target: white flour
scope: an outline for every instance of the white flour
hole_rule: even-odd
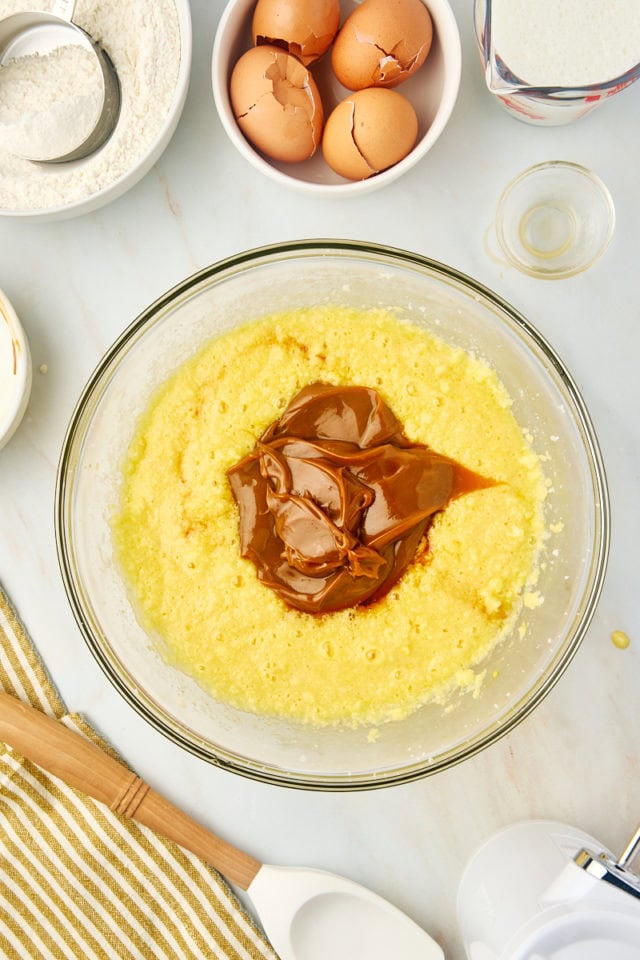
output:
[[[34,159],[46,159],[65,156],[86,140],[95,127],[100,115],[104,94],[104,83],[97,57],[85,48],[75,44],[68,44],[43,55],[32,54],[13,59],[0,68],[0,150]]]
[[[174,0],[78,0],[74,21],[102,44],[114,63],[121,84],[122,104],[118,124],[112,136],[100,150],[84,160],[62,165],[40,165],[24,160],[0,148],[0,208],[7,210],[45,210],[85,199],[113,183],[129,170],[148,149],[163,125],[173,100],[180,62],[179,22]],[[52,2],[33,0],[0,0],[0,18],[20,11],[51,10]]]

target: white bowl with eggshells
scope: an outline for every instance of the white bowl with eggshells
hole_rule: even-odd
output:
[[[120,114],[113,134],[99,150],[84,159],[60,164],[37,164],[17,157],[2,148],[2,110],[0,105],[0,215],[40,221],[65,219],[94,211],[119,197],[132,187],[151,169],[168,145],[180,118],[188,90],[192,55],[192,33],[190,3],[186,0],[79,0],[73,20],[102,44],[114,63],[120,81],[122,102]],[[51,10],[53,0],[0,0],[0,19],[22,10]]]
[[[0,449],[6,445],[20,424],[28,403],[32,380],[32,366],[28,342],[14,309],[5,294],[0,289]]]
[[[328,165],[319,144],[311,158],[300,161],[290,162],[268,156],[245,137],[237,120],[230,91],[230,81],[238,60],[253,46],[252,23],[256,0],[229,0],[219,23],[214,43],[212,62],[212,86],[218,114],[229,139],[242,156],[259,171],[282,185],[320,196],[342,197],[363,194],[380,188],[396,180],[423,159],[441,135],[453,111],[458,94],[461,72],[461,46],[457,23],[447,0],[422,0],[430,14],[433,30],[432,44],[426,59],[416,72],[393,88],[393,93],[400,94],[413,106],[417,119],[417,138],[414,146],[403,158],[378,172],[360,179],[347,179]],[[319,91],[326,121],[336,106],[354,93],[337,79],[332,66],[332,49],[328,49],[318,60],[306,65]],[[340,0],[341,31],[347,18],[362,5],[353,0]]]

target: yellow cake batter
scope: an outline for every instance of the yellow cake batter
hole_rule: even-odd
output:
[[[216,338],[158,389],[136,430],[124,469],[121,503],[113,527],[117,554],[145,625],[163,638],[163,655],[221,700],[245,710],[313,723],[376,723],[405,716],[429,698],[477,681],[473,668],[509,628],[526,597],[531,602],[536,563],[544,532],[542,505],[546,489],[541,466],[510,410],[510,400],[494,371],[484,363],[388,313],[321,307],[268,317]],[[253,448],[256,440],[302,387],[315,381],[370,386],[378,391],[404,426],[405,434],[498,483],[455,500],[436,517],[429,534],[429,549],[380,603],[318,616],[293,610],[258,580],[252,561],[240,558],[237,510],[225,472]]]

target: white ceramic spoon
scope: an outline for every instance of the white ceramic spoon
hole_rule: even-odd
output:
[[[115,813],[133,818],[200,857],[249,894],[268,937],[282,960],[352,960],[361,956],[367,960],[387,960],[390,956],[406,960],[443,960],[444,954],[439,945],[407,916],[371,891],[342,877],[314,869],[265,865],[219,838],[161,796],[118,761],[74,731],[5,693],[0,691],[0,739],[65,783],[108,805]]]

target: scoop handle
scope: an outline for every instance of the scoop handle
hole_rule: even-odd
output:
[[[75,8],[77,4],[77,0],[55,0],[51,13],[54,15],[71,23],[75,12]]]
[[[6,693],[0,691],[0,739],[30,760],[70,786],[105,804],[115,813],[133,819],[198,856],[223,874],[242,889],[246,890],[261,866],[260,862],[213,834],[151,788],[123,764],[71,729]]]

